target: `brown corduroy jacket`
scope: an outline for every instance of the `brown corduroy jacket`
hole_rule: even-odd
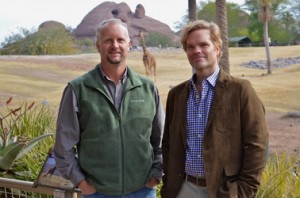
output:
[[[268,132],[265,117],[265,110],[263,104],[256,94],[249,81],[233,77],[221,70],[215,88],[214,97],[209,114],[207,125],[203,142],[203,155],[208,193],[210,198],[243,197],[247,198],[255,196],[260,185],[261,175],[266,163],[266,156],[268,144]],[[161,192],[162,198],[175,198],[180,190],[181,186],[185,179],[185,157],[187,145],[186,116],[187,102],[189,91],[189,81],[186,81],[171,89],[168,95],[166,110],[166,118],[164,134],[162,146],[163,156],[163,166],[164,170],[163,185]]]

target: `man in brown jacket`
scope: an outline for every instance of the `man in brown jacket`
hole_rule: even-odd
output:
[[[188,24],[182,31],[181,43],[189,61],[195,72],[191,79],[179,84],[170,91],[167,99],[165,128],[162,146],[164,175],[161,192],[162,198],[201,198],[206,197],[215,198],[238,197],[255,197],[260,185],[261,175],[266,163],[266,156],[268,141],[268,132],[265,119],[265,110],[263,104],[256,94],[249,81],[236,78],[229,75],[219,67],[218,61],[221,56],[222,42],[219,27],[215,24],[200,20]]]

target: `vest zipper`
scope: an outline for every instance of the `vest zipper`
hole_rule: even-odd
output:
[[[121,142],[121,151],[122,157],[121,155],[122,160],[121,158],[122,168],[122,177],[121,175],[122,179],[121,177],[122,185],[122,195],[124,195],[125,183],[124,185],[125,172],[125,168],[124,163],[125,165],[124,149],[124,141],[122,127],[120,127],[120,132]],[[119,124],[120,126],[122,125],[122,121],[119,113]]]

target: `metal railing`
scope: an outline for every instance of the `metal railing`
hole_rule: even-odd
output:
[[[0,176],[0,198],[31,198],[62,198],[81,198],[81,194],[79,190],[69,191],[65,191],[48,187],[36,186],[38,187],[33,187],[33,182],[19,180],[6,178],[1,178]]]

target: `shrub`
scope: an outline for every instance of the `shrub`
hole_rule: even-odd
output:
[[[298,151],[296,148],[296,152],[292,154],[285,153],[279,154],[275,154],[271,155],[269,160],[266,165],[266,167],[262,175],[262,183],[258,193],[257,197],[269,198],[278,197],[300,197],[300,160]]]
[[[13,108],[12,102],[12,98],[6,101],[7,112],[4,114],[1,113],[0,122],[0,175],[6,177],[13,177],[31,181],[35,179],[37,175],[37,171],[39,171],[49,149],[53,144],[53,136],[54,134],[49,131],[54,127],[53,110],[45,104],[37,105],[36,107],[33,101],[29,106],[25,101],[15,108]],[[33,159],[30,163],[29,159]]]
[[[173,43],[172,39],[169,37],[163,34],[156,32],[149,32],[146,38],[145,39],[146,45],[150,47],[171,47],[175,46],[175,43]]]
[[[262,182],[258,192],[256,196],[257,198],[292,197],[300,197],[300,166],[299,149],[295,149],[295,153],[291,154],[286,153],[278,154],[272,154],[269,159],[263,172],[262,177]],[[157,197],[160,198],[160,192],[162,183],[160,183],[157,188]]]
[[[36,55],[59,54],[70,54],[79,52],[76,46],[76,44],[73,38],[68,31],[64,30],[66,29],[57,28],[45,29],[43,28],[38,31],[34,33],[30,34],[23,38],[18,39],[14,42],[10,42],[5,45],[0,50],[0,55],[11,55],[15,54],[24,55]]]

